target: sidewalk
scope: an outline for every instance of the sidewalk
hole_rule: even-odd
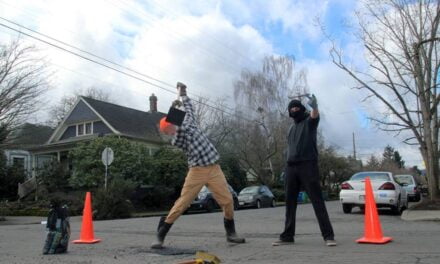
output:
[[[407,221],[440,221],[440,210],[404,210],[401,216],[401,219]]]
[[[24,225],[41,224],[42,221],[46,221],[48,217],[34,216],[4,216],[5,220],[6,221],[0,221],[0,226],[3,225]],[[75,217],[70,217],[70,222],[80,222],[81,220],[81,216],[73,216]]]

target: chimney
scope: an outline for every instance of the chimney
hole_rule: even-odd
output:
[[[152,113],[156,113],[157,111],[157,98],[154,94],[154,93],[149,97],[150,105],[150,112]]]

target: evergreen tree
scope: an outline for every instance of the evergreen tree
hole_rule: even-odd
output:
[[[405,162],[402,158],[399,152],[397,151],[394,152],[394,156],[393,158],[395,163],[397,164],[398,168],[404,168]]]

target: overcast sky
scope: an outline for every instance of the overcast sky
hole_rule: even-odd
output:
[[[0,16],[36,31],[142,73],[139,77],[157,86],[128,77],[24,36],[24,40],[36,45],[50,61],[50,67],[56,71],[53,88],[49,93],[50,103],[55,104],[63,95],[70,94],[76,89],[94,86],[109,91],[115,103],[145,111],[149,110],[148,97],[153,93],[159,97],[159,111],[166,112],[175,95],[156,86],[172,90],[177,80],[186,83],[191,94],[207,97],[213,100],[227,97],[233,101],[233,83],[239,76],[242,69],[258,69],[265,55],[294,55],[297,69],[306,68],[310,90],[317,96],[322,117],[320,126],[327,143],[338,147],[341,154],[345,155],[353,153],[352,132],[356,135],[357,154],[364,160],[373,154],[380,155],[387,143],[399,151],[407,165],[424,167],[418,149],[401,143],[402,138],[379,131],[366,118],[381,105],[360,102],[365,94],[350,88],[355,85],[349,76],[333,65],[329,57],[329,43],[315,22],[317,17],[352,61],[362,61],[363,48],[344,25],[352,20],[357,1],[349,0],[274,0],[270,1],[218,0],[144,0],[78,0],[74,1],[60,0],[0,0]],[[0,26],[0,42],[17,38],[18,33]],[[43,121],[45,114],[40,113],[33,121]],[[0,23],[17,28],[3,19]]]

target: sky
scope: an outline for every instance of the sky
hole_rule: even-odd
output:
[[[347,29],[346,24],[353,21],[353,13],[358,7],[358,1],[346,0],[274,0],[270,1],[220,0],[78,0],[74,1],[60,0],[0,0],[0,23],[18,29],[11,21],[53,38],[51,42],[55,39],[136,71],[133,75],[148,82],[132,78],[90,62],[21,34],[20,39],[36,46],[49,62],[49,66],[55,73],[52,82],[54,87],[48,92],[49,106],[58,102],[63,96],[72,94],[73,90],[94,87],[107,90],[114,102],[121,105],[145,111],[149,110],[148,98],[153,92],[158,98],[159,111],[166,112],[172,100],[176,98],[173,87],[178,80],[187,84],[190,95],[206,97],[213,102],[224,98],[233,103],[233,84],[239,77],[243,69],[258,70],[264,57],[270,55],[292,55],[295,59],[295,70],[306,70],[310,91],[316,95],[322,115],[320,127],[327,144],[335,146],[342,155],[353,154],[352,138],[354,132],[357,156],[365,160],[372,155],[380,156],[387,144],[398,150],[408,166],[424,167],[417,147],[405,145],[400,137],[380,131],[368,120],[368,116],[380,105],[362,102],[366,94],[352,88],[355,84],[349,76],[333,64],[329,55],[330,42],[322,30],[322,26],[350,60],[356,63],[362,63],[364,52],[361,45]],[[8,42],[19,37],[17,32],[0,26],[0,42]],[[31,118],[36,122],[43,122],[47,115],[47,109],[43,109]],[[23,33],[29,32],[22,28]]]

